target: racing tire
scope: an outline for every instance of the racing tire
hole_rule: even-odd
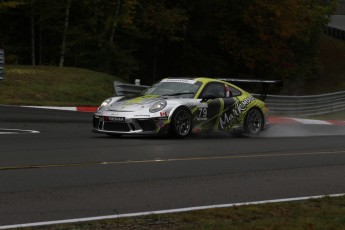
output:
[[[183,138],[187,136],[191,133],[192,127],[192,116],[190,112],[187,108],[181,107],[176,109],[172,116],[171,123],[170,132],[172,136],[179,138]]]
[[[257,108],[253,108],[248,111],[245,117],[245,119],[243,125],[243,134],[248,135],[256,135],[263,129],[264,125],[264,120],[262,112],[258,109]]]

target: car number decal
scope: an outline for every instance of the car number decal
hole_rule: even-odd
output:
[[[198,117],[197,115],[197,120],[207,120],[207,116],[208,110],[207,108],[199,108]]]

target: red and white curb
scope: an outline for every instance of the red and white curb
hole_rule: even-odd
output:
[[[270,116],[269,119],[270,124],[294,124],[315,125],[330,125],[345,126],[345,121],[337,120],[326,120],[306,119],[296,118],[284,117],[280,117]],[[20,106],[23,107],[36,108],[45,109],[66,110],[70,111],[87,112],[94,112],[96,111],[98,107],[90,107],[86,106],[82,107],[83,106],[77,107],[67,107],[47,106]]]
[[[270,116],[269,119],[270,124],[291,124],[291,125],[295,124],[314,125],[335,125],[340,126],[344,125],[345,127],[345,121],[335,120],[325,120],[307,119],[296,118],[284,117],[278,117]]]
[[[50,106],[19,106],[22,107],[32,108],[45,109],[62,110],[66,111],[70,111],[87,112],[94,112],[96,111],[98,107],[76,106],[78,107],[68,107]]]

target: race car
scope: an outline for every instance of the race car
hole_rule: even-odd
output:
[[[165,78],[145,90],[138,95],[129,97],[125,96],[119,96],[108,98],[102,103],[93,116],[93,132],[105,134],[116,137],[124,135],[142,134],[145,135],[158,135],[165,134],[180,138],[186,137],[192,133],[196,134],[211,133],[229,133],[249,135],[254,135],[268,127],[268,114],[269,110],[263,101],[256,98],[244,90],[226,81],[210,78],[199,77],[195,78]]]

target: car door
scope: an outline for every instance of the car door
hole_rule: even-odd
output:
[[[224,108],[219,118],[218,123],[218,130],[229,131],[233,130],[235,126],[238,126],[240,122],[240,117],[241,113],[239,113],[238,107],[240,103],[240,101],[238,97],[242,95],[241,91],[233,87],[229,84],[225,84],[225,98],[223,98],[224,102]]]
[[[220,120],[224,115],[225,111],[229,110],[234,106],[235,102],[227,85],[223,83],[217,82],[211,82],[206,85],[200,95],[198,99],[208,98],[208,100],[203,101],[201,106],[199,107],[194,116],[195,118],[193,125],[193,127],[198,127],[202,133],[215,131],[220,129],[226,131],[225,126],[221,126]]]

